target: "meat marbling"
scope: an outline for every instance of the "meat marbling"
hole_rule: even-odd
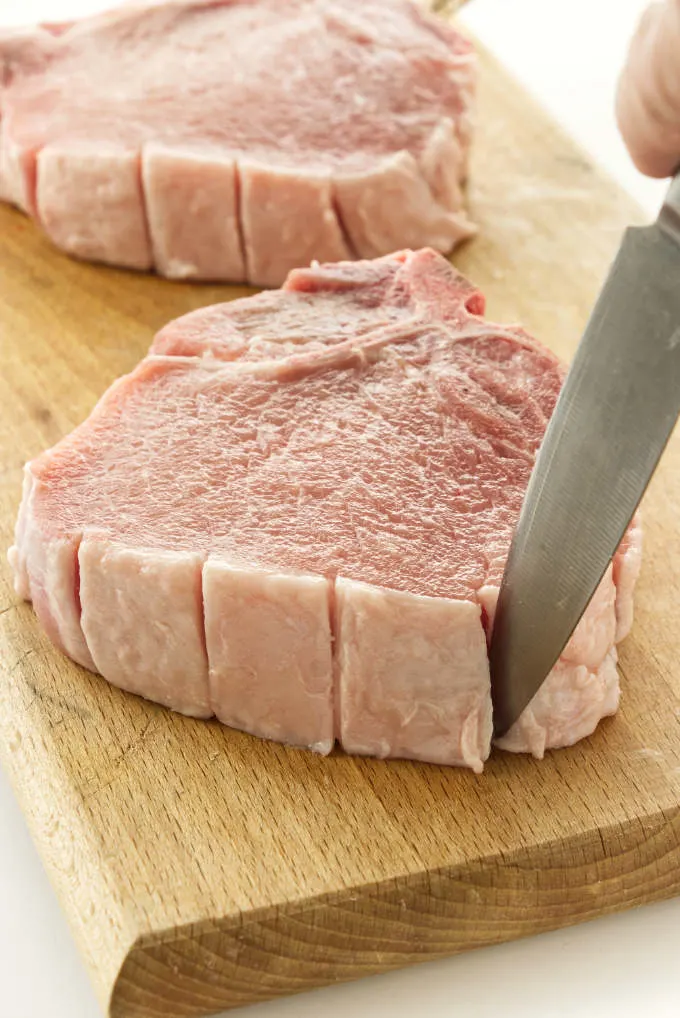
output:
[[[135,3],[76,23],[0,33],[0,195],[33,215],[56,245],[76,256],[181,278],[247,280],[258,285],[280,285],[291,268],[311,262],[382,256],[400,247],[428,245],[444,252],[474,231],[463,210],[462,188],[470,139],[475,60],[469,43],[449,26],[405,0],[173,0],[163,3]]]
[[[19,594],[31,600],[48,635],[71,657],[121,687],[188,714],[209,717],[255,734],[328,752],[336,738],[349,753],[408,757],[481,769],[491,747],[491,709],[486,639],[510,540],[535,456],[565,373],[555,356],[520,329],[486,322],[483,295],[432,250],[420,250],[369,261],[324,265],[291,272],[282,290],[199,310],[165,326],[136,370],[114,383],[82,426],[28,465],[12,560]],[[632,528],[557,667],[502,745],[537,755],[585,736],[618,705],[616,645],[632,624],[632,590],[640,561],[639,529]]]

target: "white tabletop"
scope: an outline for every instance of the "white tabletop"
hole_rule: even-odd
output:
[[[280,1001],[259,1005],[241,1013],[251,1018],[311,1018],[322,1011],[326,1018],[344,1018],[348,1013],[373,1018],[498,1018],[589,1018],[677,1018],[680,1013],[680,980],[676,975],[680,900],[650,906],[566,930]],[[614,83],[632,27],[645,3],[641,0],[474,0],[464,19],[578,139],[650,212],[657,206],[664,185],[642,179],[630,165],[616,132],[611,111]],[[6,778],[0,771],[0,1014],[4,1018],[101,1018],[92,990]],[[68,17],[106,4],[92,0],[0,0],[0,25]]]

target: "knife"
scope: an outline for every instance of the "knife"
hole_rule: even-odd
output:
[[[535,462],[502,579],[489,650],[494,736],[505,734],[535,695],[563,650],[603,576],[646,489],[680,412],[680,172],[673,180],[655,224],[627,230],[572,363]]]

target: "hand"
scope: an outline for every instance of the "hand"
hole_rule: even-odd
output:
[[[680,167],[680,0],[664,0],[652,4],[644,14],[630,48],[627,61],[619,82],[616,106],[617,118],[621,132],[635,164],[644,173],[653,177],[668,177]]]

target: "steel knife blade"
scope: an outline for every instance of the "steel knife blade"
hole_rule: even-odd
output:
[[[642,498],[680,412],[680,173],[672,182],[658,218],[653,225],[628,229],[591,315],[537,455],[502,580],[489,649],[495,736],[505,734],[534,696],[562,652],[604,574]]]

